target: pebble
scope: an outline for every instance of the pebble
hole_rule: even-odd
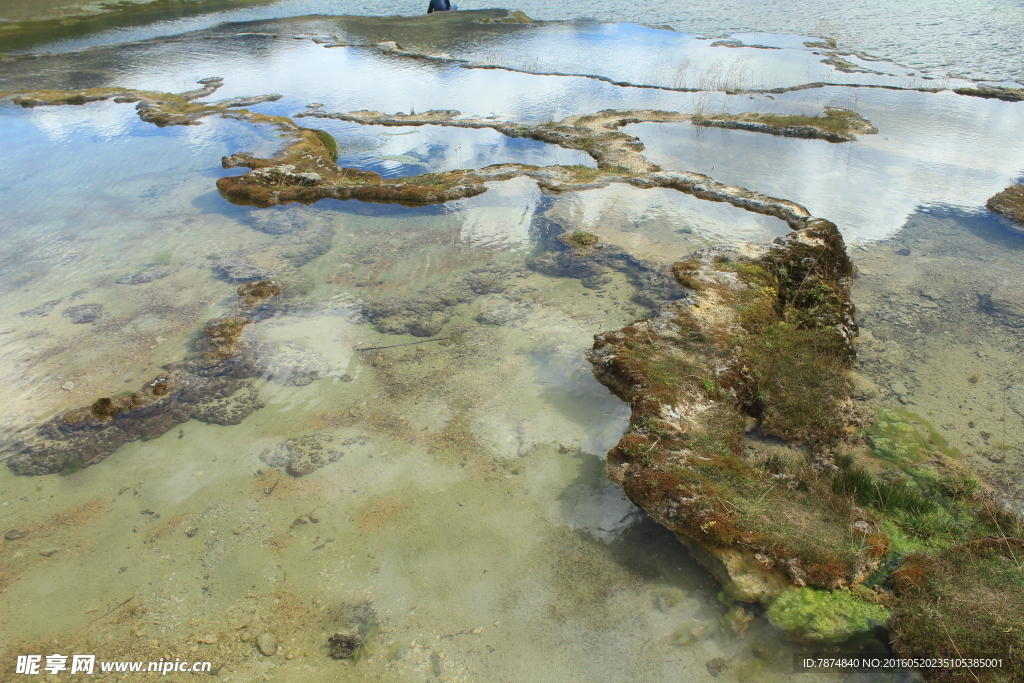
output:
[[[272,656],[276,654],[278,647],[278,639],[275,634],[268,632],[264,632],[257,636],[256,643],[257,647],[262,654],[266,656]]]
[[[72,381],[68,381],[61,385],[61,389],[69,391],[75,389],[75,385]]]
[[[40,551],[39,554],[44,557],[51,557],[60,551],[59,547],[56,549],[49,549]]]
[[[13,529],[5,533],[4,538],[9,541],[18,540],[24,537],[27,534],[16,529]]]
[[[197,638],[197,642],[201,644],[215,644],[219,641],[216,635],[205,635]]]
[[[900,396],[904,395],[908,393],[908,389],[906,385],[900,381],[893,381],[890,385],[890,387],[894,393]]]

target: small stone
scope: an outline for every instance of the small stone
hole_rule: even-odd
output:
[[[185,534],[187,537],[191,538],[195,536],[198,532],[198,528],[194,527],[189,527],[191,528],[186,529]]]
[[[275,634],[268,632],[263,632],[257,636],[256,641],[257,647],[261,654],[268,656],[272,656],[276,654],[278,649],[278,639]]]
[[[4,538],[9,541],[19,540],[25,536],[25,532],[22,532],[16,529],[13,529],[5,533]]]
[[[911,250],[908,248],[903,248],[896,251],[896,254],[902,256],[908,256],[911,254]]]
[[[478,635],[482,633],[484,629],[482,628],[484,627],[476,627],[478,628],[474,628],[471,632],[471,634],[476,635]]]
[[[38,554],[44,557],[51,557],[60,551],[58,547],[53,549],[41,550]]]
[[[68,381],[61,385],[61,389],[68,391],[75,389],[75,385],[72,381]]]
[[[890,387],[893,392],[899,396],[904,395],[908,393],[908,389],[906,385],[902,382],[897,380],[890,383]]]
[[[216,635],[209,634],[197,638],[197,642],[201,644],[218,644],[218,639]]]

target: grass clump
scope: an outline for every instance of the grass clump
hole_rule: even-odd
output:
[[[892,579],[898,598],[897,608],[890,625],[893,647],[900,656],[939,658],[997,658],[1002,660],[1000,667],[961,667],[929,671],[929,679],[941,681],[975,681],[986,683],[1018,681],[1024,666],[1024,544],[1016,538],[996,536],[956,546],[936,554],[917,553],[906,558]]]

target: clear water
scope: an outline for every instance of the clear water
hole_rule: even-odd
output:
[[[707,664],[720,657],[729,665],[717,680],[791,680],[793,650],[761,617],[740,637],[722,631],[718,587],[670,535],[637,511],[604,477],[602,457],[624,430],[629,409],[594,380],[582,355],[595,334],[646,314],[626,273],[612,272],[597,290],[527,269],[525,259],[554,248],[558,226],[588,230],[657,266],[708,243],[769,240],[785,232],[782,222],[678,193],[619,186],[551,197],[527,179],[491,184],[486,194],[441,206],[409,207],[331,201],[263,210],[230,206],[214,190],[222,156],[240,151],[269,154],[282,142],[266,129],[215,118],[193,127],[156,128],[139,122],[129,104],[25,109],[0,104],[0,165],[18,171],[1,177],[0,380],[6,390],[1,429],[9,438],[60,412],[142,384],[166,363],[189,355],[203,323],[230,310],[236,286],[216,276],[217,259],[242,258],[300,287],[288,314],[257,323],[253,335],[264,344],[297,344],[323,355],[328,376],[301,387],[256,380],[264,407],[235,427],[189,422],[153,440],[130,443],[104,461],[69,476],[20,477],[0,470],[0,528],[26,531],[25,538],[0,545],[0,655],[94,651],[102,659],[188,658],[213,661],[222,680],[483,680],[617,681],[712,680]],[[977,297],[1004,281],[1019,281],[1021,242],[1004,222],[980,214],[985,197],[1023,175],[1014,105],[957,96],[835,88],[756,98],[621,87],[592,79],[465,68],[292,39],[236,38],[230,26],[216,39],[138,44],[12,63],[4,82],[70,87],[107,84],[182,91],[204,75],[227,79],[217,98],[277,91],[285,97],[255,110],[292,116],[317,101],[327,110],[425,111],[434,107],[537,123],[604,108],[816,112],[823,105],[851,106],[881,129],[849,145],[775,138],[736,131],[695,131],[686,124],[631,126],[653,161],[797,201],[841,225],[863,270],[855,293],[864,318],[863,373],[876,387],[865,409],[907,401],[946,426],[953,441],[975,445],[984,473],[1019,499],[1020,448],[996,463],[973,434],[1006,426],[1006,440],[1018,445],[1024,433],[1007,398],[1021,383],[998,373],[1018,362],[1019,333],[977,309]],[[511,161],[541,164],[585,162],[571,151],[482,131],[445,128],[381,128],[304,118],[337,134],[343,161],[394,175]],[[482,266],[499,273],[504,290],[453,306],[440,343],[377,331],[361,317],[364,302],[442,287]],[[355,440],[340,460],[298,480],[267,466],[258,455],[286,439],[314,433]],[[331,250],[297,269],[287,260],[295,236],[258,231],[267,215],[334,230]],[[574,45],[633,55],[649,29],[587,25]],[[528,43],[469,41],[471,49],[509,59],[567,41],[565,25],[532,30]],[[712,48],[730,54],[757,51],[756,78],[783,79],[801,50],[793,38],[783,50]],[[369,656],[357,663],[330,660],[326,638],[358,627],[369,637]],[[121,285],[116,280],[156,263],[169,263],[175,273],[147,284]],[[104,318],[76,326],[60,313],[80,303],[100,304]],[[965,390],[980,418],[972,428],[943,398]],[[281,649],[272,659],[258,654],[252,641],[259,633],[275,633]],[[971,355],[980,386],[942,369]],[[288,22],[293,33],[316,33],[324,21]],[[597,66],[617,74],[629,65],[612,58]],[[656,33],[676,48],[692,38]],[[46,315],[19,315],[58,299]],[[937,301],[914,292],[932,287]]]

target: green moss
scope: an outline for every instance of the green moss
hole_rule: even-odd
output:
[[[848,639],[857,633],[871,629],[876,624],[886,625],[891,615],[891,610],[883,606],[864,601],[847,591],[827,591],[809,587],[787,589],[772,602],[767,611],[770,622],[793,638],[805,641],[828,642],[840,642]]]
[[[172,256],[172,250],[165,250],[154,253],[151,259],[151,265],[165,266],[170,265]]]

